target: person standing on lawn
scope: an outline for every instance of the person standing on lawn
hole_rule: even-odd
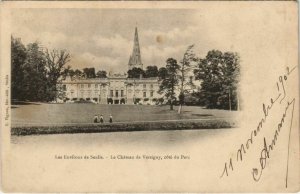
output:
[[[98,115],[95,115],[94,118],[94,123],[98,123],[99,118]]]
[[[103,115],[101,115],[100,118],[100,123],[103,123],[104,121]]]
[[[113,118],[111,114],[110,115],[109,122],[112,123],[113,122]]]

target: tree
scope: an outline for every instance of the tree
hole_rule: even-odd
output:
[[[85,76],[84,75],[84,74],[81,70],[77,69],[74,71],[74,76],[78,78]]]
[[[158,75],[158,70],[157,66],[147,66],[145,73],[145,77],[157,77]]]
[[[95,78],[96,77],[95,68],[85,68],[84,67],[83,72],[87,78]]]
[[[187,93],[188,92],[186,86],[191,86],[193,83],[191,81],[189,74],[190,73],[192,64],[191,63],[196,61],[195,53],[194,55],[192,48],[193,50],[194,45],[190,45],[185,52],[181,61],[180,60],[179,76],[178,76],[180,81],[179,94],[179,99],[180,105],[178,111],[179,115],[181,112],[182,106],[184,102],[185,93]]]
[[[12,99],[24,100],[25,99],[24,92],[24,66],[27,55],[27,51],[25,46],[23,44],[20,39],[16,39],[12,37],[11,38],[11,78],[12,76],[11,85],[11,91]]]
[[[161,79],[165,79],[165,77],[166,77],[168,73],[166,68],[165,67],[161,67],[158,72],[158,77]]]
[[[176,99],[175,94],[175,89],[178,84],[178,79],[177,72],[179,69],[179,65],[178,65],[176,60],[172,58],[168,58],[166,62],[166,71],[163,69],[160,71],[163,72],[159,78],[160,83],[159,92],[159,93],[163,93],[164,95],[168,100],[170,104],[170,110],[173,110],[173,103]]]
[[[145,73],[143,69],[134,67],[135,68],[133,68],[130,70],[128,70],[128,78],[140,78],[140,76],[145,77]]]
[[[46,63],[46,67],[48,79],[48,89],[47,87],[48,100],[54,100],[57,96],[59,92],[63,92],[57,88],[58,81],[59,79],[63,74],[65,70],[65,66],[70,60],[70,55],[67,51],[63,50],[54,50],[56,49],[49,51],[47,48],[45,53]]]
[[[68,65],[66,68],[64,68],[62,75],[63,79],[67,77],[66,76],[74,77],[73,76],[75,75],[75,71],[71,68],[72,67]]]
[[[31,43],[27,45],[27,56],[24,65],[23,73],[24,71],[24,85],[23,87],[24,91],[23,95],[24,99],[32,101],[44,101],[47,97],[47,72],[45,67],[46,65],[46,60],[45,55],[42,50],[38,42],[34,42],[36,43]]]
[[[227,52],[223,54],[221,51],[213,50],[208,52],[207,56],[203,59],[199,59],[198,67],[194,71],[195,76],[197,80],[202,80],[201,85],[200,94],[202,103],[208,108],[212,108],[233,109],[237,109],[238,101],[237,86],[238,84],[240,71],[239,56],[237,53]]]
[[[106,78],[107,76],[107,72],[103,70],[101,70],[96,73],[96,77],[101,78]]]
[[[72,70],[70,66],[66,67],[64,65],[70,61],[70,57],[69,53],[64,50],[54,50],[50,51],[46,48],[42,48],[38,42],[30,43],[26,47],[22,44],[21,40],[17,38],[11,37],[11,49],[12,83],[12,99],[24,100],[33,101],[47,101],[54,100],[57,96],[57,85],[60,78],[65,76],[68,74],[75,74],[75,71]]]

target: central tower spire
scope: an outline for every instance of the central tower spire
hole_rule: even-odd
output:
[[[134,67],[143,69],[143,65],[141,59],[140,49],[138,36],[138,32],[137,27],[135,27],[134,42],[132,54],[129,59],[128,66],[129,71],[130,69],[134,68]]]

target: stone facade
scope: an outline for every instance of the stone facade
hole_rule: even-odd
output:
[[[68,75],[61,83],[63,94],[64,101],[68,101],[89,100],[97,103],[104,104],[135,104],[139,103],[146,104],[155,104],[158,98],[161,98],[161,96],[158,92],[159,88],[158,77],[148,78],[128,78],[126,74],[109,74],[107,78],[95,78],[91,79],[79,78],[72,78]],[[136,27],[135,32],[133,50],[132,54],[130,57],[128,65],[128,71],[134,67],[143,68],[141,58],[139,45],[137,28]]]
[[[135,104],[139,103],[146,104],[155,104],[158,98],[161,98],[161,94],[157,93],[159,86],[157,78],[142,78],[138,79],[128,78],[124,76],[120,76],[112,75],[107,78],[99,79],[101,78],[89,79],[77,79],[72,80],[72,78],[68,76],[62,83],[62,88],[64,92],[64,96],[66,100],[90,100],[97,103],[104,104]]]

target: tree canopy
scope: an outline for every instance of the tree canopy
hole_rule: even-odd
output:
[[[106,78],[107,76],[107,72],[103,70],[99,70],[96,74],[96,77],[101,78]]]
[[[157,66],[148,66],[146,67],[145,76],[148,77],[157,77],[158,75],[158,70]]]
[[[135,68],[133,68],[130,70],[128,70],[128,78],[140,78],[140,76],[145,77],[145,73],[143,69],[134,67]]]
[[[59,77],[63,75],[65,71],[65,66],[70,60],[70,56],[68,52],[63,50],[55,50],[49,51],[42,48],[38,42],[30,43],[25,47],[21,40],[17,38],[11,37],[11,45],[12,83],[12,99],[18,100],[41,101],[49,101],[54,100],[57,96],[59,91],[58,91],[56,86],[58,82]]]
[[[223,53],[217,50],[213,50],[208,52],[208,53],[204,59],[200,59],[198,63],[197,68],[194,70],[195,78],[202,81],[201,84],[201,88],[199,94],[200,99],[202,104],[208,108],[237,109],[238,103],[238,95],[237,91],[240,71],[240,59],[238,53],[228,52]]]
[[[85,74],[86,78],[96,78],[95,68],[83,68],[83,73]]]
[[[160,76],[159,78],[160,82],[159,93],[162,93],[167,98],[170,105],[170,110],[173,110],[173,104],[176,99],[175,93],[176,87],[178,84],[178,78],[177,73],[180,67],[175,59],[171,58],[168,58],[166,62],[166,67],[160,69]]]
[[[192,86],[193,84],[193,83],[190,78],[190,76],[189,74],[192,68],[193,62],[196,62],[196,57],[193,51],[193,49],[194,45],[190,45],[185,52],[181,61],[180,61],[178,74],[179,82],[180,82],[179,89],[179,98],[180,106],[178,110],[179,115],[181,112],[182,106],[184,103],[185,94],[189,92],[187,88],[187,86]]]

